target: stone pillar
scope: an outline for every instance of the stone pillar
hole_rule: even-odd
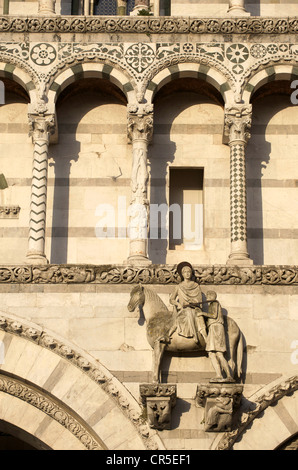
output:
[[[228,13],[234,16],[246,16],[251,15],[245,9],[245,0],[229,0],[229,8]]]
[[[54,132],[55,118],[54,114],[43,116],[29,114],[30,132],[34,146],[33,157],[33,170],[32,175],[31,198],[29,230],[29,243],[26,261],[31,264],[48,264],[45,253],[45,239],[46,217],[47,187],[48,155],[49,137]]]
[[[120,16],[124,16],[126,15],[127,7],[127,0],[118,0],[117,3],[117,14]]]
[[[39,0],[38,5],[38,14],[46,16],[49,15],[54,15],[55,13],[55,6],[56,0]]]
[[[249,131],[251,127],[252,113],[252,109],[251,105],[236,105],[231,107],[227,107],[225,111],[225,131],[230,149],[230,213],[231,235],[231,252],[227,264],[244,265],[253,263],[249,256],[247,248],[247,219],[246,196],[246,170],[245,151],[246,145],[250,136]]]
[[[149,209],[149,202],[147,198],[147,188],[148,180],[147,159],[148,145],[152,138],[153,130],[153,105],[131,105],[128,110],[128,137],[132,145],[132,163],[131,186],[131,203],[129,209],[129,226],[130,248],[128,262],[131,264],[152,264],[148,258],[148,231]]]
[[[135,0],[135,5],[133,10],[131,13],[131,15],[137,15],[140,10],[149,10],[150,4],[150,0]]]

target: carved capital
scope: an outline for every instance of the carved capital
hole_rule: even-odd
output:
[[[244,105],[234,105],[225,109],[224,136],[224,142],[231,144],[234,142],[241,142],[245,144],[247,143],[250,137],[250,130],[252,122],[252,105],[242,106]]]
[[[197,406],[201,406],[205,408],[204,430],[207,432],[223,432],[232,430],[234,411],[240,406],[243,390],[243,385],[235,384],[200,384],[197,388],[195,400]]]
[[[142,140],[148,143],[151,141],[153,134],[153,105],[147,105],[138,104],[134,105],[130,105],[128,108],[128,139],[132,142],[138,140]]]
[[[175,384],[155,384],[149,383],[149,384],[140,384],[140,393],[142,404],[146,410],[149,426],[154,429],[160,430],[171,429],[171,412],[176,403],[176,399],[177,393]]]
[[[32,138],[33,142],[35,142],[38,140],[42,140],[49,141],[50,134],[54,134],[55,130],[55,115],[53,114],[43,116],[32,114],[28,114],[29,124],[29,134]]]

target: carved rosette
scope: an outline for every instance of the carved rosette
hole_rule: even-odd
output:
[[[140,391],[141,403],[146,411],[148,423],[151,428],[159,430],[171,429],[171,419],[172,409],[176,403],[177,392],[175,384],[155,384],[149,383],[149,384],[140,384]]]
[[[245,149],[247,143],[250,137],[249,131],[251,127],[252,113],[252,106],[235,105],[235,106],[226,108],[225,113],[225,124],[224,133],[230,147],[230,211],[231,233],[231,253],[227,264],[251,264],[247,248],[247,208],[246,185],[246,172]]]
[[[53,114],[42,116],[29,114],[29,126],[30,130],[29,135],[31,135],[34,146],[33,157],[32,183],[31,190],[30,222],[29,229],[29,244],[27,256],[27,261],[31,263],[40,264],[47,264],[45,253],[45,237],[46,215],[47,189],[48,155],[49,138],[55,129],[55,117]]]
[[[244,386],[236,384],[217,384],[198,384],[195,399],[197,406],[205,407],[204,430],[207,432],[226,432],[232,430],[233,422],[233,413],[239,408],[242,396]]]

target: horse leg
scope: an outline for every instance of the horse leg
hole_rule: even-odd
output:
[[[158,339],[154,344],[153,353],[153,382],[155,383],[159,383],[160,381],[160,369],[162,357],[165,349],[166,345],[165,343],[161,343]]]

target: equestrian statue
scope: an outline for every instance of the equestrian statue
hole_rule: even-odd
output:
[[[244,345],[243,336],[236,322],[223,314],[215,292],[210,290],[206,294],[206,301],[203,301],[200,285],[193,278],[193,269],[191,263],[183,262],[176,267],[181,280],[170,297],[170,303],[173,307],[173,312],[168,308],[154,290],[140,284],[133,288],[127,308],[131,312],[138,308],[143,311],[146,321],[148,342],[153,349],[153,383],[160,383],[160,367],[164,351],[175,352],[207,352],[217,376],[209,380],[218,383],[232,383],[241,378]]]

